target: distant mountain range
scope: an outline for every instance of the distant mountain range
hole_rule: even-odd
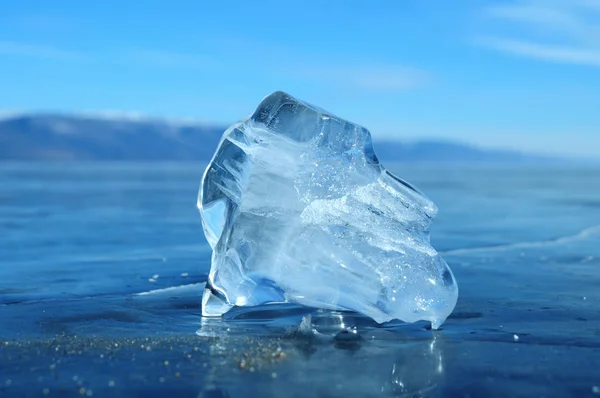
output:
[[[177,123],[161,120],[142,119],[138,120],[80,116],[50,115],[24,115],[0,121],[0,160],[103,160],[126,161],[178,161],[209,160],[213,153],[226,126],[217,126]],[[385,161],[462,162],[518,162],[543,160],[543,158],[511,151],[486,150],[459,143],[439,141],[422,141],[411,143],[395,141],[376,141],[374,143],[376,153],[380,159]]]
[[[112,119],[97,117],[50,115],[32,115],[11,118],[0,121],[0,160],[131,160],[140,161],[163,160],[203,160],[210,159],[226,126],[207,126],[178,124],[160,120]]]

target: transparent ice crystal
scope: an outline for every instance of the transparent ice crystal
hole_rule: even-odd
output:
[[[282,92],[275,92],[264,99],[252,115],[228,128],[222,138],[215,154],[204,173],[198,200],[205,235],[213,250],[211,269],[202,302],[203,316],[220,316],[235,306],[251,306],[279,302],[288,302],[324,309],[357,311],[380,323],[395,319],[407,322],[430,321],[433,328],[438,328],[454,309],[458,295],[457,283],[447,264],[430,244],[428,229],[437,211],[436,205],[414,187],[387,171],[377,160],[368,130]]]

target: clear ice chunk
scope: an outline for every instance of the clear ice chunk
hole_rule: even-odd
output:
[[[437,211],[436,205],[414,187],[387,171],[379,162],[374,152],[369,131],[319,108],[298,100],[283,92],[275,92],[264,99],[252,115],[228,128],[204,173],[198,200],[205,235],[212,248],[212,264],[202,302],[203,316],[220,316],[235,306],[254,306],[268,303],[289,302],[322,309],[349,310],[364,314],[379,323],[397,319],[407,322],[430,321],[433,328],[438,328],[454,309],[458,295],[457,283],[447,264],[430,244],[429,227]]]

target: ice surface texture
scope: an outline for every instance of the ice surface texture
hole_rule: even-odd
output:
[[[318,308],[357,311],[380,323],[395,319],[410,322],[421,320],[431,321],[434,328],[439,327],[453,310],[458,296],[458,288],[451,270],[430,244],[428,228],[437,211],[436,205],[408,183],[393,175],[381,166],[373,150],[370,133],[365,129],[282,92],[275,92],[264,99],[252,115],[228,128],[204,174],[198,199],[205,235],[213,250],[211,270],[203,297],[202,310],[204,316],[220,316],[235,306],[252,306],[275,302],[291,302]]]

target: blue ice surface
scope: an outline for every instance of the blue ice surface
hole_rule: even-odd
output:
[[[396,321],[379,327],[354,314],[332,315],[306,312],[300,308],[266,307],[257,311],[239,312],[223,319],[200,319],[200,297],[210,266],[210,247],[202,238],[201,224],[191,198],[196,194],[199,164],[36,164],[2,163],[0,171],[0,396],[80,396],[91,390],[94,396],[160,395],[170,392],[185,396],[439,396],[594,396],[599,387],[600,349],[600,169],[591,167],[522,167],[418,164],[391,164],[386,167],[414,183],[438,204],[440,210],[432,231],[432,243],[447,260],[462,288],[456,309],[440,331],[430,331],[425,323],[403,324]],[[295,331],[308,314],[314,327],[324,332],[341,320],[358,326],[361,339],[315,339]],[[200,328],[206,337],[194,334]]]

